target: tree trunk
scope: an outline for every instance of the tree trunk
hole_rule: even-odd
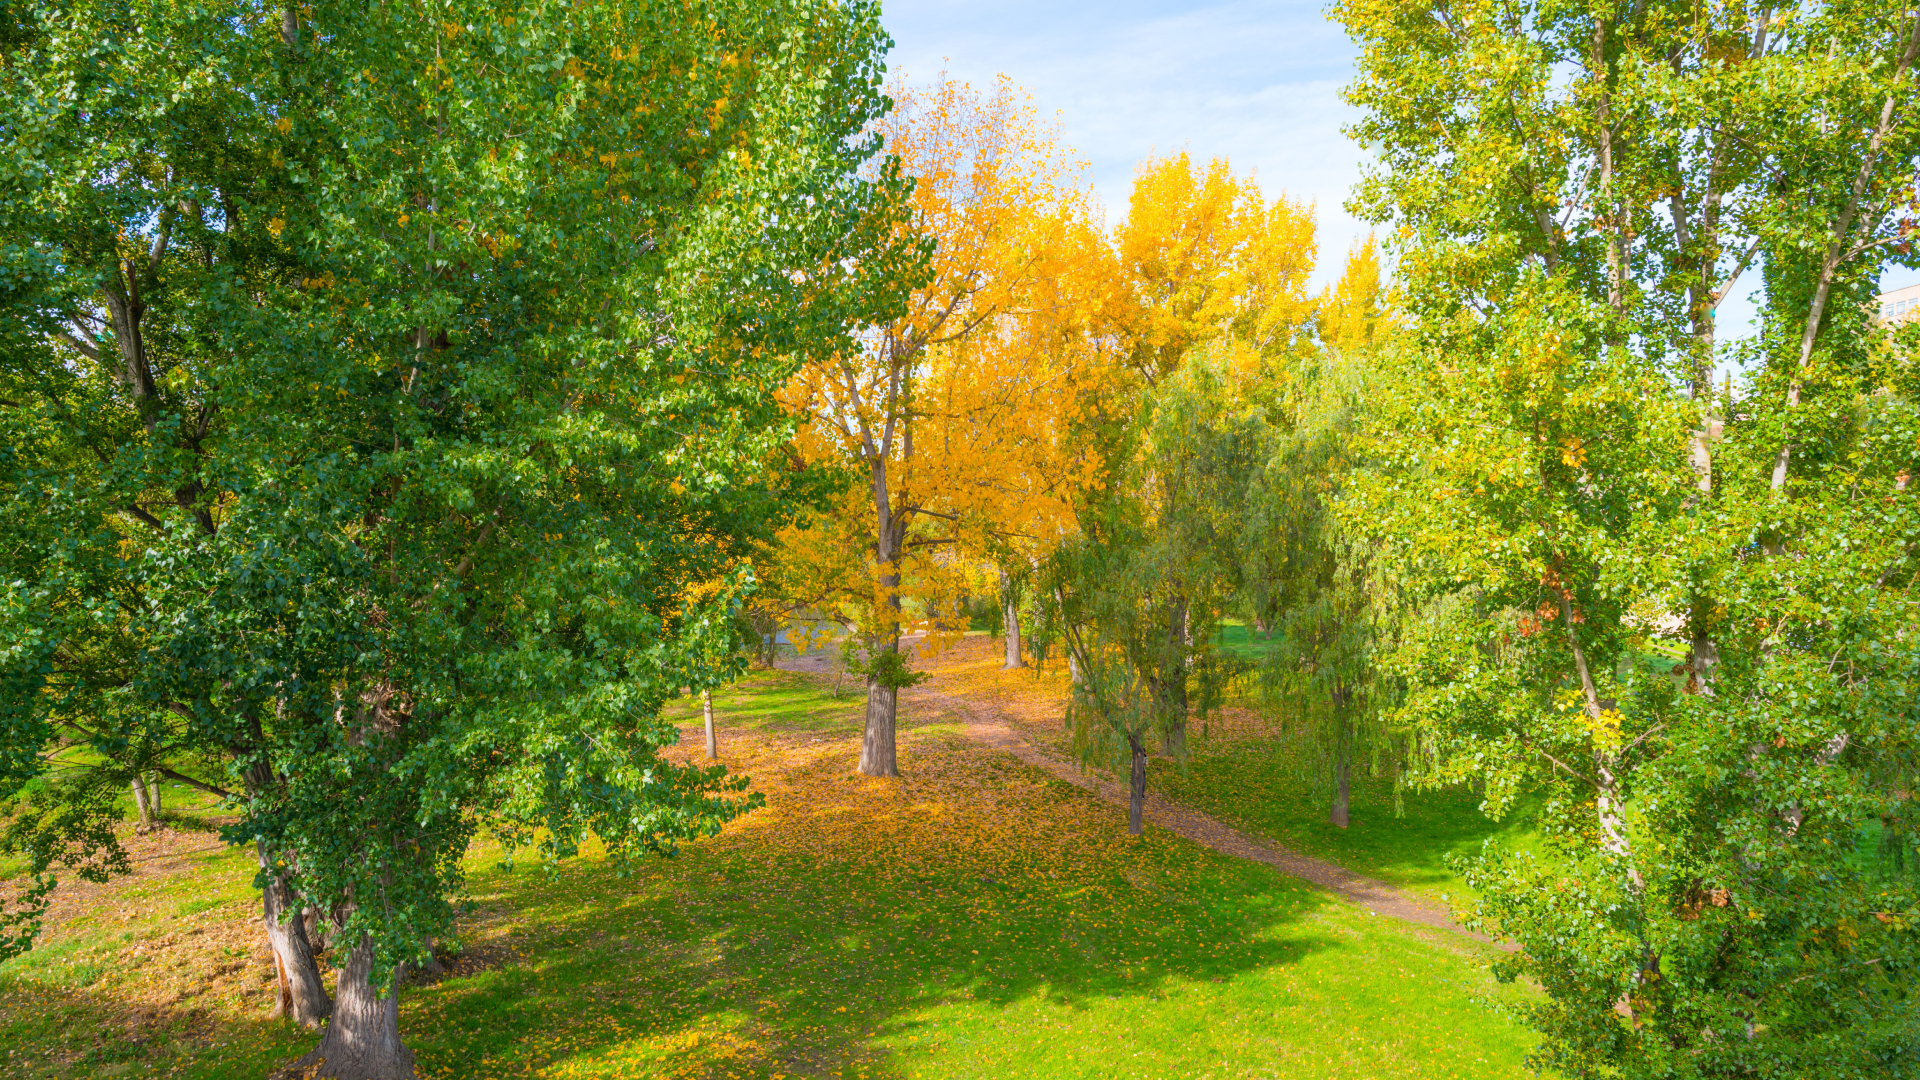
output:
[[[1005,655],[1003,670],[1013,670],[1025,667],[1021,652],[1021,642],[1017,608],[1009,592],[1003,592],[1003,600]]]
[[[1183,597],[1174,606],[1169,627],[1169,643],[1170,669],[1163,683],[1164,702],[1169,722],[1162,735],[1162,748],[1165,755],[1183,760],[1186,753],[1186,727],[1188,707],[1187,676],[1190,667],[1192,643],[1187,601]]]
[[[859,770],[863,775],[895,777],[900,775],[897,764],[895,732],[896,722],[897,690],[882,684],[870,674],[867,679],[867,701],[865,726]]]
[[[143,776],[136,775],[131,783],[131,787],[139,818],[137,832],[142,833],[148,832],[153,828],[155,817],[149,802]]]
[[[332,1012],[332,1004],[325,990],[301,913],[288,911],[293,900],[284,877],[274,870],[271,856],[263,844],[256,840],[256,848],[262,867],[268,874],[263,894],[264,924],[277,971],[277,990],[272,1016],[289,1018],[304,1027],[315,1028]]]
[[[157,773],[149,773],[146,777],[146,783],[147,801],[153,817],[153,822],[157,827],[162,809],[161,791]]]
[[[708,759],[717,759],[717,739],[710,690],[703,689],[701,693],[705,723],[706,743],[706,751]]]
[[[364,935],[352,950],[338,980],[338,1002],[319,1046],[296,1064],[296,1068],[312,1069],[311,1076],[333,1080],[415,1080],[414,1057],[401,1041],[398,1029],[397,994],[401,973],[395,971],[393,990],[382,997],[369,982],[373,954],[371,939]]]
[[[1129,738],[1132,754],[1129,815],[1129,835],[1140,836],[1143,828],[1143,812],[1147,773],[1147,755],[1140,740]]]
[[[1333,798],[1329,814],[1329,823],[1343,830],[1349,826],[1349,803],[1353,737],[1352,718],[1348,711],[1350,695],[1346,686],[1337,681],[1331,693],[1335,726],[1335,769]]]
[[[1345,721],[1341,720],[1341,733],[1337,737],[1334,790],[1329,815],[1329,823],[1343,830],[1349,826],[1349,809],[1351,753],[1345,729]]]

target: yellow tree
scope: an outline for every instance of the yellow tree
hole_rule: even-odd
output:
[[[869,775],[898,775],[894,730],[898,688],[913,681],[901,652],[902,624],[916,607],[923,615],[946,609],[964,584],[966,562],[1020,543],[1036,543],[1071,526],[1071,489],[1091,475],[1090,465],[1066,437],[1083,393],[1106,367],[1097,339],[1084,330],[1111,292],[1111,258],[1093,227],[1080,169],[1022,95],[1003,78],[986,93],[952,80],[924,88],[894,85],[895,111],[881,124],[888,148],[915,183],[907,230],[935,241],[931,276],[909,296],[903,316],[871,330],[862,349],[803,370],[784,391],[785,403],[802,421],[794,445],[806,460],[848,466],[860,479],[838,510],[786,532],[782,560],[817,569],[815,588],[852,607],[864,638],[868,710],[859,771]],[[847,555],[861,552],[856,574]]]
[[[1127,217],[1115,236],[1127,300],[1123,324],[1130,366],[1151,385],[1177,369],[1196,346],[1227,343],[1247,357],[1271,357],[1294,345],[1314,314],[1317,299],[1307,290],[1316,255],[1314,208],[1283,196],[1268,204],[1253,178],[1236,178],[1226,160],[1216,158],[1200,173],[1185,153],[1170,157],[1145,159],[1137,169]]]

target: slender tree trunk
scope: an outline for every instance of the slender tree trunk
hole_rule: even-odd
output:
[[[1144,799],[1147,779],[1147,755],[1140,739],[1128,737],[1132,754],[1130,783],[1129,834],[1135,836],[1142,835]]]
[[[876,515],[876,540],[874,555],[880,572],[879,581],[885,600],[875,614],[887,624],[873,628],[878,640],[873,658],[878,660],[878,650],[899,651],[901,606],[899,594],[901,579],[899,560],[903,552],[905,523],[896,519],[891,507],[883,461],[876,465],[872,481]],[[859,770],[863,775],[895,777],[899,775],[895,742],[896,728],[897,688],[884,686],[870,673],[867,678],[867,708]]]
[[[1853,235],[1853,225],[1863,197],[1869,187],[1884,144],[1893,128],[1898,101],[1911,98],[1911,92],[1894,92],[1887,97],[1848,196],[1829,231],[1814,294],[1802,330],[1798,363],[1787,391],[1786,402],[1789,417],[1798,409],[1802,388],[1833,283]],[[1908,40],[1891,80],[1896,87],[1905,82],[1906,74],[1920,55],[1920,17],[1914,19]],[[1769,487],[1777,493],[1785,487],[1793,446],[1789,430],[1775,461]],[[1782,547],[1777,541],[1767,546],[1776,555]]]
[[[1021,652],[1021,639],[1017,608],[1010,595],[1004,597],[1005,651],[1003,670],[1015,670],[1025,667]]]
[[[1169,723],[1163,732],[1162,748],[1165,755],[1179,759],[1185,758],[1187,746],[1186,735],[1188,705],[1187,676],[1190,665],[1191,639],[1188,602],[1183,598],[1174,604],[1169,624],[1169,655],[1172,659],[1168,676],[1162,683]]]
[[[256,849],[262,868],[267,874],[266,886],[263,890],[263,921],[276,967],[277,987],[272,1016],[288,1018],[304,1027],[315,1028],[332,1012],[332,1006],[323,984],[302,913],[289,910],[293,900],[284,877],[275,870],[272,857],[263,843],[256,841]]]
[[[706,741],[706,752],[709,760],[717,759],[717,738],[710,690],[702,689],[701,694],[704,714]]]
[[[867,702],[864,732],[859,770],[863,775],[895,777],[900,775],[897,764],[895,731],[896,723],[897,689],[885,686],[870,674],[867,680]]]
[[[153,823],[157,826],[163,807],[157,773],[147,773],[146,778],[147,800],[154,819]]]
[[[371,939],[363,935],[340,972],[335,1009],[319,1046],[296,1065],[314,1070],[310,1075],[331,1080],[415,1080],[414,1056],[402,1043],[398,1029],[397,994],[401,972],[395,972],[393,990],[383,996],[369,982],[373,953]]]
[[[1334,788],[1328,821],[1335,826],[1345,830],[1349,825],[1350,778],[1352,754],[1352,735],[1351,720],[1345,707],[1345,691],[1336,689],[1334,693],[1335,717],[1335,765]]]

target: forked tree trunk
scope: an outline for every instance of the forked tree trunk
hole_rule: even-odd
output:
[[[897,690],[884,685],[870,674],[867,679],[867,702],[862,749],[859,767],[860,773],[870,776],[896,777],[900,775],[897,763],[895,732],[897,700]]]
[[[1129,742],[1132,753],[1129,816],[1129,834],[1135,836],[1142,835],[1144,800],[1147,776],[1147,755],[1140,740],[1130,737]]]
[[[312,1069],[310,1076],[332,1080],[415,1080],[414,1057],[401,1041],[398,1029],[397,994],[402,972],[395,972],[393,990],[382,997],[369,982],[373,952],[370,938],[363,935],[340,972],[334,1013],[318,1048],[296,1063],[296,1068]]]
[[[284,877],[273,870],[272,858],[265,847],[257,841],[256,848],[263,869],[267,871],[267,882],[263,892],[263,921],[276,967],[277,983],[272,1015],[289,1019],[304,1027],[315,1028],[332,1012],[332,1004],[323,985],[302,912],[291,911],[292,897]]]
[[[706,751],[708,759],[717,759],[717,737],[710,691],[704,688],[701,692],[705,723],[706,745]]]

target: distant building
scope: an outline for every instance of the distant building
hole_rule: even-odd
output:
[[[1876,320],[1884,323],[1916,318],[1920,318],[1920,285],[1914,285],[1878,295],[1877,301],[1878,310]]]

